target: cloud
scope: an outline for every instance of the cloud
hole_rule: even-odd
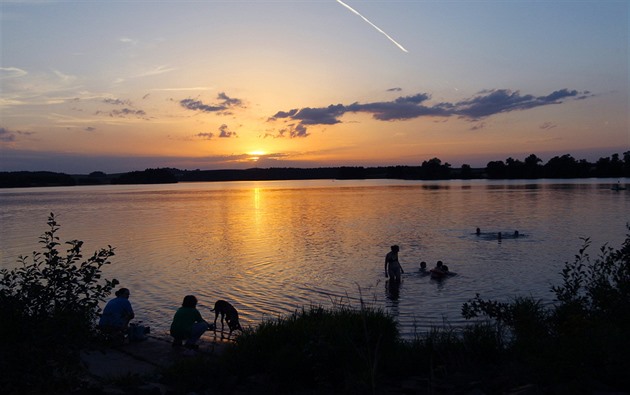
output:
[[[33,132],[27,132],[10,130],[4,127],[0,127],[0,143],[11,143],[16,141],[18,136],[21,135],[31,135],[35,133]]]
[[[128,37],[122,37],[118,40],[121,42],[127,44],[135,45],[139,42],[138,41]]]
[[[481,122],[474,124],[469,130],[475,131],[476,130],[480,130],[484,128],[485,128],[486,124],[485,122]]]
[[[311,134],[307,132],[307,127],[300,123],[296,124],[290,124],[285,128],[279,130],[275,133],[266,132],[262,137],[265,138],[269,137],[272,138],[282,138],[286,137],[293,138],[300,138],[307,137]]]
[[[113,105],[124,105],[131,106],[131,102],[128,100],[116,99],[106,98],[102,100],[104,101],[102,102]]]
[[[556,127],[557,125],[551,122],[544,122],[543,124],[538,127],[543,130],[548,130]]]
[[[330,125],[342,122],[336,119],[348,111],[343,105],[339,104],[337,105],[331,105],[325,108],[312,108],[294,109],[287,112],[279,112],[274,115],[273,118],[290,118],[295,120],[299,120],[301,124],[305,125],[326,124]]]
[[[299,124],[292,128],[290,132],[290,137],[294,138],[299,137],[307,137],[308,135],[306,127],[301,124]]]
[[[224,112],[231,108],[236,107],[243,107],[242,100],[228,97],[225,93],[220,92],[217,97],[220,103],[209,105],[211,104],[206,104],[201,101],[190,98],[181,100],[180,103],[181,106],[189,110],[207,112]]]
[[[232,98],[228,97],[224,92],[222,92],[218,94],[218,99],[222,100],[224,105],[229,106],[242,106],[242,102],[240,99]]]
[[[155,68],[147,70],[137,76],[138,77],[143,77],[159,75],[170,72],[175,70],[177,69],[172,67],[168,67],[165,65],[159,65],[161,66],[156,66]]]
[[[138,110],[127,108],[121,108],[123,109],[118,109],[107,112],[101,111],[96,111],[95,115],[105,114],[111,117],[116,118],[127,118],[134,117],[147,119],[145,110]]]
[[[227,125],[225,124],[224,124],[219,127],[220,132],[219,135],[220,138],[224,138],[237,137],[237,136],[236,132],[233,132],[229,130]]]
[[[27,71],[14,67],[0,67],[0,79],[11,78],[21,77],[27,75],[28,73]]]
[[[394,87],[394,88],[387,89],[387,92],[398,92],[402,91],[402,88],[398,87]]]
[[[375,119],[383,121],[396,121],[413,119],[423,117],[440,117],[445,118],[456,116],[474,122],[493,115],[515,111],[521,111],[552,104],[559,104],[570,98],[583,99],[589,91],[582,92],[566,89],[557,90],[545,96],[523,95],[518,90],[514,91],[507,89],[495,89],[482,91],[471,98],[452,103],[444,102],[429,105],[430,95],[426,93],[420,93],[410,96],[401,96],[392,101],[383,102],[361,103],[356,102],[348,105],[339,104],[318,108],[307,107],[300,109],[292,109],[288,111],[279,111],[268,120],[271,121],[283,120],[287,122],[298,122],[279,132],[279,136],[287,136],[287,130],[290,137],[303,137],[308,136],[306,127],[312,125],[333,125],[341,122],[340,117],[347,113],[369,113]],[[473,131],[484,127],[484,122],[472,127]]]
[[[214,137],[214,133],[210,132],[206,132],[208,133],[199,133],[194,136],[199,137],[203,139],[210,140]]]
[[[189,110],[193,110],[207,112],[214,112],[221,111],[226,108],[222,106],[215,106],[207,105],[200,101],[192,99],[184,99],[180,101],[180,105],[185,108]]]
[[[0,142],[11,142],[15,141],[15,132],[13,132],[3,127],[0,127]]]
[[[546,96],[521,95],[519,91],[513,91],[505,89],[483,91],[471,99],[461,101],[455,104],[457,114],[465,117],[475,119],[489,116],[501,113],[519,110],[524,110],[546,105],[561,103],[564,98],[577,96],[579,92],[575,90],[564,89],[553,92]]]

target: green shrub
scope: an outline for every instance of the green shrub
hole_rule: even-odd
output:
[[[12,270],[0,269],[0,316],[4,321],[0,328],[0,369],[3,373],[0,379],[0,387],[6,391],[37,392],[41,386],[51,393],[72,386],[73,377],[79,366],[79,351],[92,337],[96,320],[100,311],[98,303],[107,297],[118,281],[101,279],[101,269],[114,254],[113,247],[101,249],[85,260],[81,252],[83,241],[73,240],[66,243],[69,247],[64,257],[59,251],[58,224],[53,213],[48,216],[48,230],[39,238],[44,252],[33,252],[31,261],[23,255],[18,258],[20,266]]]
[[[630,330],[630,243],[629,233],[620,248],[616,250],[606,245],[602,246],[598,257],[592,261],[587,251],[590,246],[590,239],[584,239],[582,247],[572,262],[566,262],[562,272],[562,284],[551,288],[556,297],[556,303],[547,309],[541,302],[530,297],[518,297],[508,303],[482,299],[477,295],[462,306],[462,315],[468,319],[484,316],[494,320],[498,335],[507,332],[505,346],[514,358],[523,362],[545,383],[559,380],[600,381],[624,390],[630,388],[630,380],[625,372],[630,371],[630,362],[627,357],[630,350],[630,339],[627,335]]]

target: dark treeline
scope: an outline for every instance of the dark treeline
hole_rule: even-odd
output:
[[[437,158],[424,161],[418,166],[350,167],[294,168],[260,168],[224,170],[183,170],[171,168],[162,168],[109,175],[98,170],[88,175],[68,175],[63,173],[45,172],[0,172],[0,188],[47,186],[98,185],[111,184],[146,184],[209,181],[294,180],[319,179],[396,179],[419,180],[472,179],[527,179],[550,178],[609,178],[630,177],[630,151],[626,151],[621,158],[617,153],[607,157],[602,157],[593,164],[583,159],[577,160],[569,154],[553,157],[546,164],[533,153],[522,160],[509,158],[504,161],[490,161],[485,168],[473,168],[465,163],[461,168],[452,168],[450,164]]]

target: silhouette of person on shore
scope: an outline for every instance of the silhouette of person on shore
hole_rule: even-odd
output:
[[[170,329],[170,334],[174,339],[172,344],[173,348],[182,346],[182,341],[185,341],[185,346],[190,349],[198,349],[197,342],[205,332],[214,326],[204,320],[197,308],[197,298],[191,294],[184,297],[182,305],[175,313]]]
[[[129,323],[135,316],[133,309],[129,301],[130,293],[129,289],[125,288],[121,288],[114,293],[116,297],[107,303],[99,320],[98,326],[102,331],[110,333],[123,333],[127,330]]]
[[[391,245],[391,251],[386,254],[385,261],[385,278],[389,277],[391,281],[397,282],[401,282],[401,276],[404,272],[399,262],[398,253],[400,249],[398,245]]]

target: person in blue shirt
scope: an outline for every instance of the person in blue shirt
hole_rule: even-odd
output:
[[[130,293],[129,289],[125,288],[120,288],[115,294],[117,297],[109,301],[106,305],[99,321],[99,327],[103,330],[114,332],[119,331],[124,331],[128,328],[129,322],[136,316],[129,301]]]

